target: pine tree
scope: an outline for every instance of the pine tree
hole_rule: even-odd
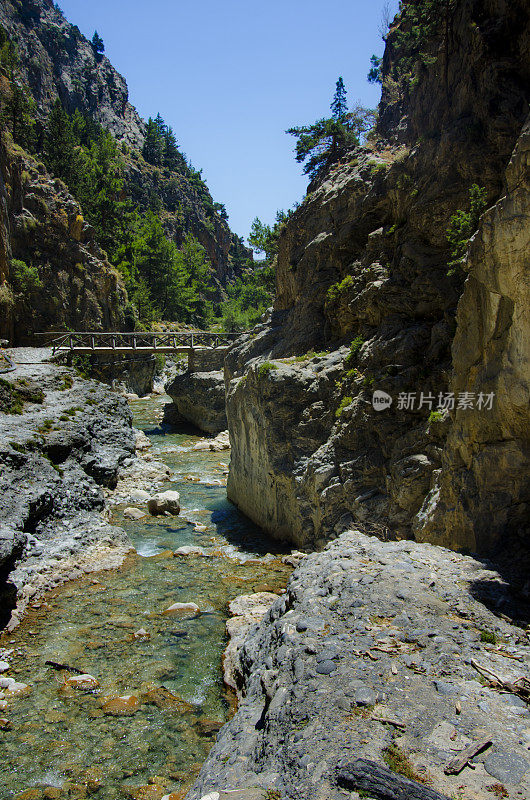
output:
[[[336,83],[335,93],[330,108],[331,109],[333,118],[340,123],[344,122],[348,110],[346,98],[347,91],[344,85],[343,78],[339,77]]]
[[[365,134],[374,118],[374,112],[358,106],[352,112],[348,112],[346,101],[346,90],[341,76],[337,82],[331,106],[333,117],[321,119],[310,125],[290,128],[286,132],[296,137],[295,156],[299,163],[305,162],[304,173],[309,175],[311,179],[316,178],[321,172],[341,158],[349,148],[359,143],[360,137]]]
[[[11,95],[6,108],[14,141],[30,152],[34,152],[36,144],[36,138],[35,121],[33,117],[34,106],[34,102],[28,92],[21,86],[17,83],[12,83],[12,87]]]
[[[183,159],[182,155],[179,151],[176,138],[171,127],[169,125],[165,130],[163,138],[164,140],[164,166],[173,171],[182,171],[183,163]]]
[[[166,130],[166,125],[159,112],[157,115],[154,121],[156,129],[161,139],[164,137]]]
[[[373,54],[370,59],[371,67],[368,73],[367,78],[368,82],[378,84],[382,84],[382,65],[383,59]]]
[[[151,164],[157,166],[161,166],[163,162],[164,140],[160,128],[160,122],[161,118],[159,114],[155,120],[150,117],[148,121],[145,140],[143,146],[142,153],[146,161]]]
[[[104,43],[102,39],[96,30],[91,41],[92,47],[97,61],[101,61],[105,48]]]
[[[61,101],[57,100],[51,110],[46,127],[44,139],[44,159],[49,170],[55,175],[70,183],[74,175],[74,139],[70,120],[62,105]]]

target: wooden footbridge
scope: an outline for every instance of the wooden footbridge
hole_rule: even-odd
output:
[[[176,354],[180,353],[191,354],[197,350],[212,349],[227,349],[242,333],[214,333],[202,331],[154,332],[131,332],[69,332],[48,340],[47,344],[52,347],[53,354],[60,353],[75,355],[125,355],[140,354],[144,355],[155,354]],[[54,334],[42,334],[49,337]]]

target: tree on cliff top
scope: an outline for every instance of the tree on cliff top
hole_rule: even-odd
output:
[[[321,119],[310,125],[290,128],[286,131],[297,138],[295,149],[295,158],[299,163],[306,162],[303,170],[312,180],[328,167],[339,160],[349,148],[359,143],[362,136],[366,134],[373,123],[375,113],[358,105],[349,113],[346,102],[346,91],[343,80],[339,78],[337,82],[334,96],[330,107],[332,111],[332,117]]]
[[[92,47],[94,51],[95,57],[96,55],[96,60],[101,61],[105,48],[104,43],[102,39],[96,30],[91,41]]]
[[[344,84],[342,76],[337,80],[335,93],[330,108],[334,119],[339,122],[344,122],[348,110],[346,98],[347,91]]]

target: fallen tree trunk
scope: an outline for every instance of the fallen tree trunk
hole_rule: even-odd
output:
[[[337,781],[340,786],[351,791],[357,791],[361,790],[380,800],[449,800],[448,797],[417,782],[408,779],[377,763],[367,759],[360,758],[349,764],[339,767],[337,774]]]
[[[72,672],[78,674],[86,674],[84,671],[72,666],[56,662],[48,660],[44,663],[59,671],[63,671],[61,670]]]

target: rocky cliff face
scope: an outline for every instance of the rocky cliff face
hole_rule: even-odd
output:
[[[3,0],[0,9],[0,22],[17,45],[21,61],[22,76],[36,101],[41,119],[45,119],[56,99],[60,98],[66,109],[72,113],[77,109],[88,114],[111,131],[116,138],[137,149],[142,147],[144,135],[145,124],[134,107],[129,103],[127,83],[105,56],[98,60],[90,43],[81,33],[77,27],[68,22],[56,4],[50,0]]]
[[[0,23],[17,46],[21,61],[21,76],[35,99],[39,120],[45,121],[54,102],[59,98],[70,114],[77,110],[89,115],[109,131],[123,145],[127,192],[142,211],[148,208],[156,195],[162,206],[161,215],[167,234],[180,244],[187,232],[192,232],[203,246],[213,266],[220,300],[226,282],[233,279],[238,270],[235,251],[242,246],[223,218],[207,206],[214,205],[206,200],[185,175],[149,165],[141,156],[146,125],[128,99],[127,83],[105,56],[96,57],[92,46],[75,25],[70,24],[53,0],[4,0],[0,5]]]
[[[227,653],[240,700],[237,714],[222,728],[186,800],[198,800],[211,792],[219,792],[220,799],[261,800],[274,792],[290,800],[347,797],[356,798],[361,788],[368,797],[413,798],[488,800],[494,791],[514,800],[530,792],[527,710],[519,696],[500,692],[480,683],[474,663],[501,675],[521,676],[529,653],[528,640],[517,625],[507,621],[514,599],[502,577],[484,562],[429,545],[405,541],[385,543],[352,530],[343,534],[323,551],[306,556],[290,578],[285,592],[264,612],[267,595],[252,595],[236,599],[229,606],[238,615],[254,600],[257,613],[228,620],[227,629],[232,638]],[[368,758],[368,776],[384,764],[391,767],[387,792],[349,780],[351,762]],[[474,767],[449,776],[443,769],[463,748],[483,737],[485,729],[492,742],[473,762]],[[426,785],[398,788],[399,757],[408,761],[409,776]],[[485,636],[502,638],[518,661],[506,658],[503,651],[486,643]]]
[[[483,217],[478,231],[471,244],[468,257],[469,276],[458,308],[456,333],[452,348],[453,364],[452,390],[457,394],[466,390],[485,397],[485,407],[456,411],[442,455],[442,468],[435,476],[432,489],[414,523],[416,538],[479,550],[492,549],[504,534],[504,549],[511,545],[520,550],[528,540],[530,449],[530,118],[523,129],[507,169],[505,194]],[[486,399],[493,397],[491,410]]]
[[[172,403],[166,406],[163,419],[173,424],[190,423],[206,433],[216,434],[227,429],[225,397],[224,367],[225,348],[218,348],[213,350],[195,351],[189,358],[188,369],[176,375],[166,386],[166,393],[172,398]]]
[[[522,225],[530,201],[522,173],[526,165],[522,139],[506,185],[503,175],[527,115],[530,27],[526,3],[462,1],[452,15],[450,37],[434,35],[429,43],[430,58],[416,64],[414,78],[403,92],[386,80],[376,136],[315,184],[281,235],[277,274],[277,300],[270,320],[228,355],[227,409],[233,449],[228,489],[230,498],[266,530],[304,546],[320,546],[354,520],[386,536],[387,529],[401,536],[417,535],[461,546],[491,549],[524,512],[524,425],[528,426],[522,329],[521,288],[514,289],[515,277],[528,269],[521,244],[525,235],[507,227]],[[468,193],[473,182],[485,187],[489,205],[506,195],[494,211],[488,212],[471,250],[468,279],[462,300],[463,276],[449,273],[446,228],[455,209],[468,207]],[[468,411],[431,414],[450,390],[461,392],[497,384],[504,398],[489,417]],[[399,23],[389,34],[384,64],[387,75],[395,62]],[[440,483],[445,486],[443,524],[434,520],[432,506],[439,494],[430,491]],[[385,391],[394,402],[381,412],[371,404],[374,390]],[[524,214],[518,223],[508,221],[511,207]],[[485,497],[481,523],[471,523]],[[474,535],[489,519],[489,535]],[[494,476],[487,465],[496,464]]]
[[[0,170],[2,177],[0,188],[0,283],[0,307],[1,311],[0,334],[16,344],[22,344],[31,338],[33,332],[49,329],[98,330],[122,328],[127,297],[121,277],[109,264],[105,254],[95,242],[92,228],[84,221],[80,207],[61,181],[50,176],[41,164],[15,146],[8,147],[3,142],[0,148]],[[20,260],[30,267],[38,264],[38,280],[28,280],[14,274],[17,268],[12,260]]]
[[[129,547],[124,530],[110,526],[101,514],[104,508],[104,497],[101,487],[115,487],[120,466],[135,454],[135,439],[130,411],[125,400],[98,383],[80,379],[74,371],[46,363],[37,363],[43,356],[34,349],[16,349],[17,370],[0,383],[0,626],[5,625],[15,607],[12,623],[16,623],[30,597],[36,597],[58,583],[105,566],[118,566]]]

